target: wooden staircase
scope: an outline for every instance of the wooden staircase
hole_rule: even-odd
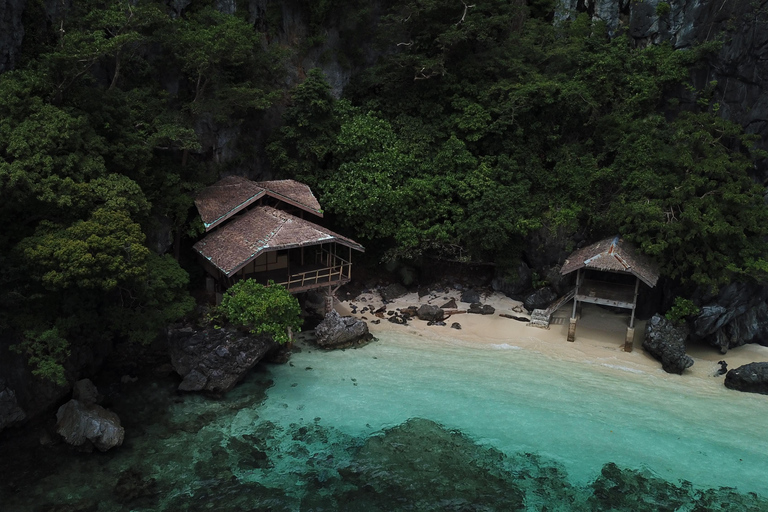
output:
[[[551,315],[563,305],[574,297],[575,293],[575,288],[566,294],[552,302],[547,309],[534,309],[531,315],[531,319],[529,325],[545,329],[549,329]]]

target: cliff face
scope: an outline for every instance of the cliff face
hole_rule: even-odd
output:
[[[740,0],[561,0],[556,15],[557,20],[569,19],[581,12],[587,12],[593,19],[604,21],[612,34],[617,34],[626,30],[637,46],[667,43],[678,49],[687,49],[699,43],[721,40],[722,45],[716,56],[693,78],[698,88],[716,82],[713,98],[719,105],[720,115],[743,126],[748,133],[759,134],[762,147],[768,147],[768,38],[768,1]],[[764,163],[759,170],[761,180],[768,180],[768,164]]]
[[[22,22],[22,14],[26,5],[26,0],[0,0],[0,73],[14,68],[16,62],[16,58],[24,36],[24,28]]]

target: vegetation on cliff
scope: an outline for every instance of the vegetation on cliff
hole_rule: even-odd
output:
[[[749,135],[719,116],[711,86],[696,90],[689,77],[714,45],[679,52],[665,45],[634,48],[627,36],[608,37],[605,27],[582,15],[571,22],[552,22],[552,2],[490,0],[469,4],[447,0],[389,0],[377,12],[364,2],[299,2],[308,24],[306,38],[296,49],[270,42],[283,25],[278,1],[254,21],[243,13],[223,14],[204,1],[175,13],[162,2],[79,2],[54,23],[45,23],[41,4],[30,3],[22,58],[16,70],[0,76],[0,330],[16,332],[40,375],[61,382],[70,348],[116,338],[150,341],[160,326],[190,310],[189,281],[182,241],[199,233],[191,203],[194,191],[214,181],[221,172],[256,172],[244,160],[266,148],[276,177],[303,179],[319,194],[324,208],[356,237],[367,239],[388,259],[428,256],[465,261],[493,261],[502,269],[515,265],[529,236],[555,232],[588,240],[619,232],[658,260],[665,275],[683,284],[717,286],[736,278],[762,278],[768,268],[765,260],[768,213],[761,188],[749,178],[756,152]],[[335,25],[345,46],[336,57],[355,70],[342,99],[335,100],[321,71],[299,71],[300,84],[287,91],[293,72],[284,60],[288,54],[322,44],[326,26]],[[255,130],[264,111],[280,101],[284,123],[265,148],[258,148]],[[156,255],[172,246],[156,238],[162,224],[173,237],[173,257]],[[223,156],[225,146],[238,148],[239,159]]]

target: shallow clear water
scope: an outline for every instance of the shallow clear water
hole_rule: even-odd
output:
[[[30,449],[26,455],[50,460],[44,469],[31,463],[0,490],[1,510],[639,510],[768,510],[768,438],[765,434],[768,397],[731,391],[720,385],[696,386],[696,380],[586,363],[565,362],[507,344],[481,346],[391,334],[362,348],[327,352],[308,347],[292,355],[290,364],[262,367],[222,400],[173,393],[176,382],[170,379],[134,385],[110,404],[126,425],[126,444],[107,454],[79,454],[64,446]]]

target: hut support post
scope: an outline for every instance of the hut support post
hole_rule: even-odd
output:
[[[567,341],[571,342],[575,342],[575,336],[576,324],[577,320],[576,316],[578,304],[578,299],[577,299],[582,276],[580,268],[577,271],[576,283],[574,295],[573,304],[572,315],[570,319],[567,337]]]
[[[635,286],[634,295],[631,312],[630,320],[625,339],[624,350],[626,352],[632,352],[633,348],[634,334],[634,320],[638,294],[639,288],[639,278],[636,277],[636,281]]]

